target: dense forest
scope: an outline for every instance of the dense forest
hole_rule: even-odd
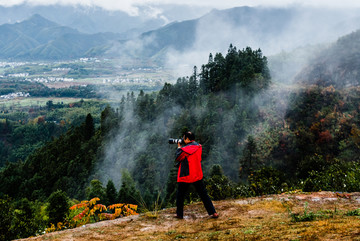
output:
[[[94,123],[96,126],[100,125],[100,114],[102,110],[106,105],[104,102],[96,101],[87,101],[81,100],[75,103],[65,104],[61,102],[55,103],[51,100],[48,100],[45,106],[37,106],[10,108],[2,107],[7,110],[0,112],[0,167],[4,167],[7,162],[12,163],[21,160],[25,160],[31,152],[41,147],[46,143],[66,132],[71,126],[79,126],[84,120],[87,114],[91,113],[94,119]]]
[[[299,88],[277,88],[276,83],[272,83],[267,61],[260,50],[253,50],[249,47],[239,50],[231,44],[226,55],[220,53],[210,54],[208,62],[199,68],[195,67],[192,76],[179,78],[174,84],[166,83],[160,91],[146,94],[142,91],[136,96],[130,92],[118,103],[113,103],[103,108],[97,124],[92,113],[87,114],[81,123],[68,128],[57,137],[51,138],[25,158],[15,162],[10,162],[0,170],[0,194],[2,206],[7,208],[2,210],[2,231],[8,239],[23,237],[38,234],[52,223],[63,221],[70,215],[64,210],[61,216],[54,216],[51,205],[57,197],[65,202],[64,207],[73,201],[99,197],[104,204],[127,203],[139,204],[145,209],[150,209],[160,198],[163,206],[173,206],[176,188],[176,169],[173,165],[175,146],[167,143],[169,137],[178,138],[187,130],[194,131],[197,141],[203,145],[203,165],[205,180],[209,193],[214,200],[277,193],[300,189],[304,191],[332,190],[337,191],[358,191],[360,178],[359,152],[360,146],[359,110],[360,102],[358,84],[350,86],[327,84],[309,83]],[[42,131],[46,131],[48,123],[36,122]],[[187,202],[198,200],[196,194],[191,193]]]

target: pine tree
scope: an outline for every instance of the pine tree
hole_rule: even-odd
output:
[[[64,222],[69,211],[69,204],[68,197],[66,193],[60,190],[57,191],[52,193],[49,198],[48,200],[49,204],[46,210],[48,214],[49,218],[49,223],[56,225],[59,222]]]
[[[104,135],[109,134],[110,131],[116,129],[116,127],[118,123],[118,118],[115,113],[113,109],[108,105],[102,112],[101,115],[101,133]]]
[[[170,171],[167,182],[166,187],[166,191],[165,202],[169,205],[171,206],[172,205],[175,203],[177,186],[177,175],[178,169],[177,167],[173,167]]]
[[[197,69],[196,65],[195,67],[194,65],[193,74],[189,79],[187,94],[188,92],[188,100],[190,101],[190,105],[193,105],[193,102],[197,99],[198,91]]]
[[[253,136],[249,135],[247,139],[247,143],[243,151],[243,155],[241,159],[240,160],[240,165],[239,176],[241,180],[243,180],[247,179],[248,175],[256,169],[259,165],[260,159],[259,161],[258,149],[257,145]]]
[[[93,135],[94,135],[95,131],[94,122],[91,114],[89,113],[86,117],[86,119],[84,125],[84,136],[85,140],[90,140]]]
[[[87,189],[87,199],[89,200],[96,197],[103,201],[105,200],[105,191],[103,187],[101,182],[97,179],[95,179],[91,181],[90,185]]]
[[[105,194],[105,199],[104,204],[107,206],[117,203],[117,192],[114,184],[112,180],[109,180],[106,187]]]
[[[122,173],[122,183],[119,191],[118,198],[119,203],[135,204],[139,204],[141,202],[140,198],[141,199],[139,191],[135,188],[135,183],[128,170],[123,168]]]

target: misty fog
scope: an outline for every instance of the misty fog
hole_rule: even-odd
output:
[[[184,66],[188,67],[187,72],[182,75],[189,75],[191,70],[194,65],[201,66],[207,59],[208,54],[218,52],[225,53],[230,43],[241,49],[249,46],[253,49],[260,48],[266,57],[270,57],[270,66],[275,69],[278,67],[271,63],[271,57],[275,55],[295,52],[297,56],[302,48],[307,48],[310,46],[316,46],[315,51],[322,46],[326,46],[335,41],[340,37],[358,29],[360,27],[358,24],[360,17],[359,11],[346,9],[316,8],[295,7],[287,8],[249,8],[243,7],[237,11],[233,11],[233,9],[221,11],[215,10],[199,19],[197,29],[192,48],[182,52],[174,50],[168,52],[166,64],[169,68],[185,70]],[[289,62],[296,62],[296,66],[287,66],[287,68],[295,68],[295,72],[300,70],[307,63],[307,58],[311,58],[313,53],[306,50]],[[276,80],[276,75],[272,77]],[[284,75],[280,78],[284,79]]]
[[[191,76],[194,65],[199,67],[207,62],[209,53],[221,52],[225,55],[230,42],[239,49],[249,46],[253,49],[262,49],[264,56],[268,57],[269,66],[274,84],[267,92],[257,96],[253,101],[256,106],[265,109],[268,103],[276,103],[273,111],[279,119],[283,118],[287,108],[287,91],[278,83],[292,84],[295,76],[311,59],[342,36],[357,30],[357,20],[360,16],[355,10],[351,11],[342,9],[296,8],[244,8],[232,9],[220,11],[215,9],[208,14],[198,19],[194,38],[188,41],[193,41],[192,48],[181,51],[166,47],[166,58],[165,65],[174,71],[174,77]],[[138,140],[133,148],[129,151],[126,139],[127,133],[132,126],[136,126],[136,120],[133,115],[132,109],[128,109],[127,115],[124,120],[122,127],[109,144],[106,150],[104,167],[106,167],[108,175],[103,180],[113,179],[117,185],[121,181],[120,168],[126,168],[133,169],[132,161],[145,147],[151,133],[147,131],[139,131],[136,135]],[[137,39],[133,41],[129,41],[124,45],[131,55],[135,56],[145,50],[151,44],[158,45],[151,42],[155,39],[150,35],[143,39]],[[221,132],[231,131],[235,123],[234,112],[223,113],[226,121],[216,129]],[[217,152],[227,153],[223,150],[227,144],[220,140],[215,141],[217,149],[210,150],[207,165],[217,163]],[[259,122],[257,126],[253,127],[251,135],[261,135],[268,127]],[[167,134],[172,127],[162,125],[156,126],[149,126],[149,130],[153,128]],[[192,110],[200,115],[210,107],[204,102],[204,108]],[[226,174],[234,175],[232,170],[227,170],[227,167],[223,167]],[[179,114],[180,108],[178,108],[169,115]],[[167,176],[162,176],[162,183],[166,182]],[[162,123],[160,119],[154,123]],[[239,11],[243,15],[238,15]]]

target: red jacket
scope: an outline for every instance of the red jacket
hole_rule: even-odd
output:
[[[203,174],[201,166],[201,164],[202,146],[196,142],[192,142],[187,145],[181,148],[178,148],[176,154],[176,161],[180,163],[180,165],[178,171],[177,182],[193,183],[194,182],[201,180],[203,178]]]

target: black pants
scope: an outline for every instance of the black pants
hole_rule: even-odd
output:
[[[211,200],[207,193],[203,180],[199,180],[199,181],[193,183],[190,183],[178,182],[177,198],[176,203],[177,207],[177,211],[176,212],[178,217],[183,217],[183,211],[185,195],[188,188],[191,184],[195,185],[196,190],[200,197],[209,215],[211,215],[215,213],[216,212]]]

